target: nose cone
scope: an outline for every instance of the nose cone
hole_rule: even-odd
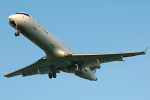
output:
[[[10,26],[14,27],[16,30],[16,26],[17,28],[20,24],[21,20],[20,21],[20,16],[16,14],[12,15],[11,14],[8,18],[8,19]]]
[[[14,14],[15,15],[10,15],[8,18],[10,26],[15,28],[16,30],[18,26],[18,19],[16,15]]]
[[[8,18],[9,22],[12,21],[14,21],[14,15],[10,15]]]

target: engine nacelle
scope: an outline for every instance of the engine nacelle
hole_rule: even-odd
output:
[[[76,75],[83,78],[90,80],[96,81],[97,79],[97,78],[92,70],[88,68],[84,68],[82,69],[81,69],[80,73],[75,73],[75,75]]]

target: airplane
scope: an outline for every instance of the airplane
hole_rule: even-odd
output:
[[[95,76],[96,70],[101,68],[100,64],[109,62],[118,61],[124,61],[123,58],[133,56],[146,54],[146,52],[148,48],[147,47],[145,51],[136,52],[132,52],[114,53],[76,53],[74,52],[49,31],[37,21],[30,15],[26,13],[22,12],[19,12],[9,16],[8,18],[10,26],[14,28],[17,32],[15,34],[16,37],[20,35],[20,33],[22,34],[40,48],[44,51],[46,55],[40,59],[33,63],[27,66],[15,71],[8,74],[7,71],[4,76],[8,78],[13,76],[22,75],[23,77],[28,76],[40,74],[40,75],[44,74],[48,74],[49,79],[56,78],[56,73],[60,73],[60,71],[68,73],[71,73],[82,78],[92,81],[97,81],[97,77]]]

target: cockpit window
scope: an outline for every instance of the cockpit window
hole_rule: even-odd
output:
[[[26,13],[15,13],[18,14],[22,14],[27,16],[30,17],[30,15]]]

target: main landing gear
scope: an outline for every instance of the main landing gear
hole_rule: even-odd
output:
[[[49,73],[48,75],[51,80],[53,78],[51,77],[56,78],[56,72],[52,72],[54,73]]]

